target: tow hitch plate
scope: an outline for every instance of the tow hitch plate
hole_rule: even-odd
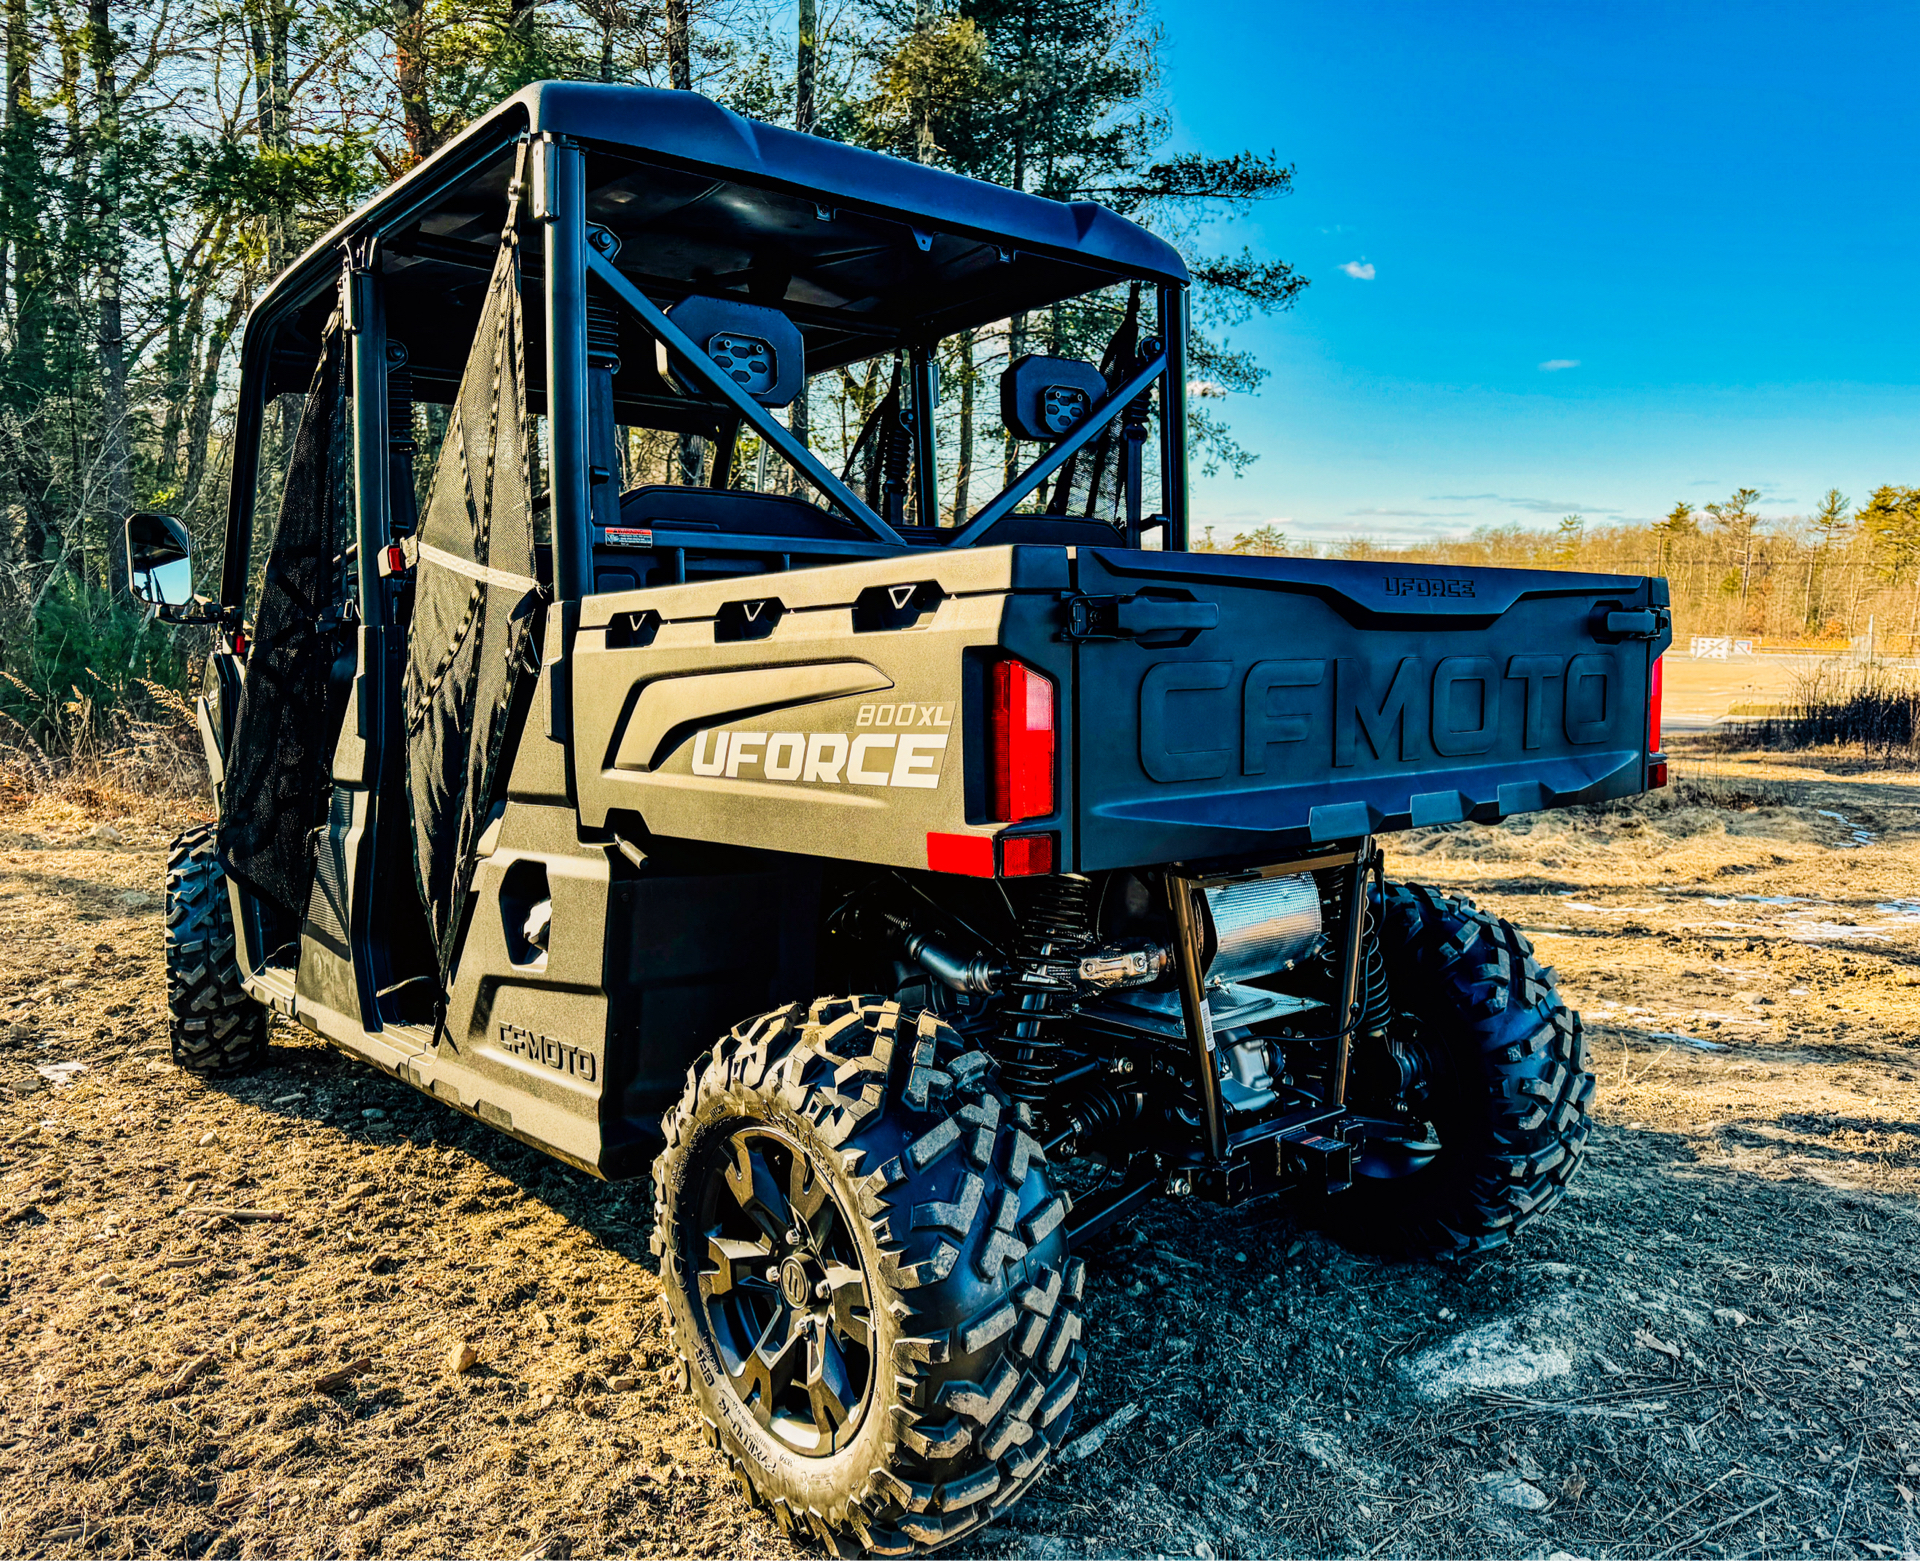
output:
[[[1298,1137],[1283,1137],[1278,1140],[1278,1170],[1283,1181],[1291,1182],[1308,1192],[1330,1194],[1346,1190],[1353,1181],[1352,1149],[1344,1139],[1309,1132]]]

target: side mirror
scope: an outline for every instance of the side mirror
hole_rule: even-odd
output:
[[[194,600],[190,539],[183,525],[174,517],[154,512],[134,512],[125,521],[125,543],[131,592],[140,601],[161,608],[190,606]]]

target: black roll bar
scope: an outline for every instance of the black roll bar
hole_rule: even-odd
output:
[[[1168,550],[1185,551],[1188,546],[1188,470],[1187,457],[1188,415],[1186,393],[1190,323],[1190,296],[1185,286],[1159,287],[1158,320],[1161,339],[1165,346],[1167,370],[1160,397],[1162,487],[1161,503],[1169,522],[1163,544]]]
[[[1079,425],[1027,468],[1001,494],[987,504],[953,535],[948,547],[965,547],[1009,514],[1043,482],[1061,468],[1123,411],[1129,402],[1149,388],[1168,366],[1168,355],[1164,348],[1095,405]]]
[[[905,548],[906,540],[825,467],[813,453],[727,375],[671,319],[612,264],[583,243],[587,269],[636,314],[652,335],[674,352],[817,489],[878,541]]]

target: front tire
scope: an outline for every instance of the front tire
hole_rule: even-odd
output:
[[[1052,1190],[1028,1115],[998,1088],[991,1062],[932,1014],[868,997],[794,1004],[739,1026],[691,1070],[687,1092],[663,1124],[668,1145],[655,1162],[655,1249],[672,1333],[699,1413],[751,1499],[767,1503],[784,1531],[887,1556],[931,1552],[996,1519],[1037,1479],[1066,1429],[1084,1366],[1080,1308],[1085,1269],[1065,1248],[1066,1194]]]
[[[1579,1016],[1562,1002],[1551,971],[1536,962],[1530,942],[1514,925],[1477,909],[1471,901],[1418,886],[1389,883],[1376,905],[1395,1039],[1412,1055],[1426,1090],[1418,1109],[1431,1123],[1441,1147],[1430,1163],[1406,1175],[1384,1177],[1357,1176],[1351,1189],[1328,1200],[1325,1222],[1328,1232],[1355,1249],[1401,1257],[1458,1255],[1496,1249],[1559,1201],[1585,1154],[1594,1087]],[[1363,1095],[1353,1103],[1363,1113],[1370,1104]]]
[[[169,849],[165,894],[166,924],[165,958],[172,1058],[179,1067],[206,1077],[234,1076],[252,1070],[266,1058],[269,1014],[243,989],[227,882],[218,860],[214,827],[200,826],[178,837]]]

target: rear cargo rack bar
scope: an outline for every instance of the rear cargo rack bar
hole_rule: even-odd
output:
[[[1215,1057],[1216,1046],[1211,1014],[1205,993],[1202,954],[1203,934],[1194,901],[1197,891],[1193,880],[1169,871],[1165,883],[1177,942],[1178,978],[1187,1034],[1195,1057],[1196,1087],[1202,1109],[1208,1159],[1217,1164],[1226,1157],[1227,1145],[1223,1107]]]

